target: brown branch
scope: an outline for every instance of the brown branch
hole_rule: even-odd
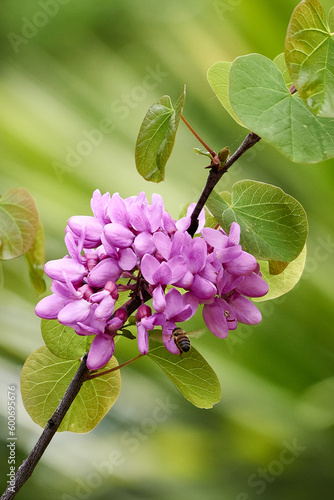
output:
[[[87,355],[85,355],[74,377],[68,387],[62,400],[52,416],[48,421],[40,437],[28,457],[26,458],[18,469],[15,478],[15,486],[13,492],[9,486],[2,496],[0,500],[8,500],[13,499],[21,488],[30,477],[43,454],[60,425],[69,408],[79,391],[89,372],[89,370],[86,365],[86,361]]]
[[[206,184],[198,201],[192,213],[191,218],[191,223],[188,229],[188,233],[192,236],[195,234],[198,226],[198,217],[212,191],[222,176],[244,153],[258,142],[261,138],[256,133],[250,132],[239,147],[235,152],[226,162],[224,166],[220,169],[213,165],[210,170],[210,172]]]

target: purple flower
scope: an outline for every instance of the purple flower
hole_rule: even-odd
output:
[[[172,353],[179,354],[179,351],[172,337],[173,330],[177,327],[176,323],[185,321],[191,318],[196,312],[198,306],[198,302],[191,294],[187,293],[183,295],[175,289],[171,289],[166,296],[166,306],[164,312],[160,314],[157,320],[157,324],[163,325],[162,332],[163,342],[167,349]]]
[[[153,315],[150,307],[144,304],[142,304],[138,309],[135,318],[136,318],[137,334],[138,349],[140,353],[144,355],[148,353],[149,349],[149,345],[148,330],[153,330],[155,325],[157,325],[159,320],[159,315]]]
[[[195,314],[199,306],[203,306],[203,318],[210,331],[219,338],[225,338],[230,330],[235,330],[238,322],[255,324],[261,321],[261,315],[257,308],[247,297],[261,297],[267,293],[268,285],[262,278],[255,258],[243,250],[240,244],[240,226],[233,222],[228,235],[223,231],[204,227],[205,219],[204,210],[200,214],[198,232],[202,233],[193,239],[187,232],[194,204],[190,205],[184,218],[175,221],[165,209],[161,196],[154,194],[149,204],[144,192],[137,196],[122,199],[119,193],[101,195],[100,190],[95,190],[91,202],[93,216],[74,216],[69,219],[66,229],[65,242],[69,253],[64,258],[48,262],[45,266],[45,272],[53,280],[51,288],[53,294],[40,300],[35,309],[38,316],[49,319],[57,319],[60,323],[72,327],[78,335],[95,335],[90,348],[87,364],[90,369],[98,369],[108,362],[115,349],[115,337],[127,319],[126,308],[116,306],[120,291],[129,293],[129,299],[149,293],[153,299],[152,308],[144,303],[139,306],[135,316],[137,329],[138,347],[140,353],[147,354],[149,348],[148,331],[161,325],[164,344],[171,353],[179,353],[172,336],[173,331],[178,323],[186,321]],[[184,290],[183,295],[175,287]]]

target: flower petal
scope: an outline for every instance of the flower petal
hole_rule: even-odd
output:
[[[190,290],[195,296],[201,300],[208,300],[212,298],[216,295],[217,291],[217,290],[214,284],[198,275],[195,275],[194,280],[191,286]]]
[[[111,223],[104,226],[104,234],[107,241],[116,247],[121,248],[126,248],[132,245],[135,236],[131,230],[118,223]]]
[[[84,248],[94,248],[100,244],[101,239],[101,235],[103,231],[103,226],[99,220],[92,216],[72,216],[68,221],[68,225],[70,229],[76,236],[81,237],[85,227],[85,231]]]
[[[225,248],[228,244],[228,237],[225,235],[219,230],[207,227],[202,229],[202,235],[204,239],[208,244],[214,248],[221,249]]]
[[[236,315],[237,320],[243,323],[247,324],[251,324],[251,325],[260,323],[262,319],[262,315],[256,306],[247,298],[237,294],[233,294],[228,300],[228,303],[231,304]]]
[[[87,367],[91,370],[97,370],[101,368],[110,360],[114,353],[115,347],[114,336],[108,335],[110,334],[100,333],[94,338],[89,351],[87,359]]]
[[[64,307],[68,301],[65,299],[56,295],[51,295],[44,298],[36,304],[35,311],[36,315],[42,318],[49,319],[56,319],[59,313]]]
[[[216,297],[211,304],[205,304],[203,307],[203,318],[205,323],[207,327],[216,337],[221,338],[226,338],[228,334],[228,330],[227,319],[224,313],[229,310],[228,303],[224,300]]]
[[[142,323],[138,323],[137,326],[137,338],[138,348],[139,352],[143,355],[147,354],[149,350],[149,343],[148,332],[144,325]]]
[[[156,272],[160,265],[159,261],[154,257],[151,255],[147,254],[142,258],[141,265],[141,271],[146,281],[153,285],[155,283],[153,279],[153,274]]]
[[[99,262],[92,270],[88,275],[87,280],[90,285],[97,288],[102,288],[109,281],[116,282],[119,278],[122,271],[117,263],[118,262],[111,258],[106,258]]]
[[[94,313],[96,319],[101,320],[105,320],[109,318],[112,314],[113,313],[116,300],[114,299],[108,294],[99,304]]]
[[[170,269],[172,273],[171,279],[170,283],[172,284],[177,282],[178,281],[183,278],[188,269],[187,263],[183,256],[179,255],[172,258],[168,261],[168,266]]]
[[[257,266],[257,262],[254,256],[246,252],[242,251],[241,255],[233,260],[224,264],[227,271],[234,275],[240,276],[249,274],[255,270]]]
[[[244,295],[251,297],[261,297],[267,294],[269,289],[267,282],[258,275],[254,273],[245,276],[241,284],[237,288],[238,292]]]
[[[146,254],[152,254],[155,252],[156,248],[152,235],[148,232],[140,232],[135,238],[133,245],[137,255],[141,258]]]
[[[163,312],[166,306],[165,294],[163,289],[161,285],[158,285],[153,291],[153,307],[156,312],[159,313]]]
[[[62,282],[66,282],[66,277],[72,282],[77,283],[81,281],[86,274],[86,270],[84,266],[75,260],[68,258],[64,258],[62,259],[52,260],[46,263],[44,267],[45,273],[52,279]]]
[[[126,205],[124,201],[120,196],[119,193],[114,193],[109,203],[107,212],[109,216],[111,222],[120,224],[125,227],[129,227],[129,216]]]
[[[137,256],[130,247],[125,249],[120,249],[120,254],[119,265],[122,270],[131,270],[136,266],[137,262]]]
[[[170,256],[172,246],[172,243],[170,237],[165,234],[161,232],[158,232],[153,235],[153,240],[157,250],[165,260],[169,260]]]
[[[58,317],[59,322],[65,325],[70,323],[71,324],[78,322],[82,322],[89,316],[91,304],[83,299],[79,299],[81,300],[76,300],[69,303],[59,312]]]

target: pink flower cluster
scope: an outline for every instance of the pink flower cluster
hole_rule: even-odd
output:
[[[268,285],[261,277],[256,259],[248,253],[243,251],[239,243],[240,227],[236,222],[232,224],[229,235],[223,231],[204,227],[204,212],[200,215],[199,230],[202,235],[192,238],[187,231],[193,206],[189,207],[187,216],[175,222],[164,208],[163,199],[154,193],[150,205],[144,193],[123,200],[117,192],[111,197],[96,190],[91,201],[93,216],[74,216],[69,219],[65,238],[68,254],[64,258],[48,262],[45,266],[45,272],[52,280],[51,295],[41,300],[36,307],[36,315],[48,319],[57,319],[61,323],[71,327],[80,335],[95,335],[88,355],[87,364],[90,369],[98,369],[108,362],[115,350],[114,338],[128,319],[127,307],[131,301],[148,295],[152,296],[152,308],[142,301],[135,315],[137,330],[138,349],[143,354],[148,353],[148,331],[161,325],[164,344],[171,353],[180,353],[171,335],[177,323],[186,321],[195,314],[199,305],[203,304],[203,318],[208,329],[219,338],[225,338],[230,330],[235,330],[238,321],[249,324],[258,324],[262,319],[258,309],[247,297],[260,297],[267,293]],[[129,292],[129,302],[117,308],[119,292]]]

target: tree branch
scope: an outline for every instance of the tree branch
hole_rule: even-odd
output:
[[[235,152],[226,162],[223,168],[219,169],[219,167],[212,165],[206,184],[200,197],[192,213],[191,218],[191,223],[188,229],[188,233],[192,236],[195,234],[198,226],[198,217],[212,191],[222,176],[244,153],[258,142],[261,138],[256,133],[250,132],[239,147]]]
[[[85,355],[74,377],[68,387],[63,398],[60,402],[58,407],[48,422],[39,439],[31,452],[18,469],[15,478],[15,488],[8,487],[1,497],[1,500],[8,500],[13,499],[21,488],[30,477],[54,435],[58,429],[69,408],[79,391],[89,372],[89,370],[86,365],[87,354]]]

